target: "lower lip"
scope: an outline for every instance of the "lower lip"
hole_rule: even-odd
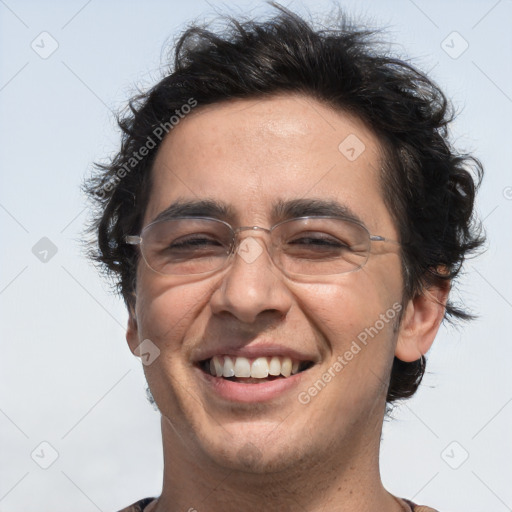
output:
[[[286,378],[277,379],[270,381],[263,381],[260,383],[242,383],[212,376],[197,368],[202,380],[214,394],[224,399],[232,402],[249,403],[270,401],[297,387],[302,378],[302,372]]]

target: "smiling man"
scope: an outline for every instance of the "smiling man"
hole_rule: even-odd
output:
[[[132,353],[141,356],[152,399],[161,413],[165,469],[161,497],[143,499],[125,510],[150,512],[283,511],[389,512],[434,510],[391,495],[381,483],[379,468],[379,444],[386,405],[414,394],[425,370],[425,357],[445,316],[469,317],[449,301],[449,290],[466,254],[483,242],[472,222],[473,200],[482,169],[477,159],[456,154],[445,138],[450,117],[444,95],[426,77],[403,62],[379,53],[368,35],[342,24],[341,28],[319,32],[297,16],[281,8],[279,16],[264,22],[232,23],[223,34],[192,26],[179,40],[173,70],[150,91],[138,97],[121,125],[125,134],[120,152],[89,184],[88,190],[98,203],[96,258],[115,276],[129,311],[127,338]]]

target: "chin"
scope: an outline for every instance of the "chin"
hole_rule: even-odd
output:
[[[201,450],[212,463],[232,471],[263,475],[274,473],[285,472],[291,468],[297,468],[298,463],[307,458],[308,447],[303,443],[304,435],[293,435],[293,431],[288,427],[284,431],[279,428],[279,424],[267,422],[255,422],[242,424],[238,423],[227,425],[225,429],[219,425],[214,432],[210,431],[199,435],[197,439],[201,446]],[[310,449],[312,458],[314,452]],[[297,442],[302,439],[300,446]]]
[[[255,475],[265,475],[275,473],[285,472],[291,468],[296,468],[300,458],[296,450],[289,446],[277,447],[279,446],[259,445],[249,442],[245,442],[244,444],[222,449],[219,454],[216,449],[215,452],[209,454],[213,461],[218,465],[225,467],[226,469]]]

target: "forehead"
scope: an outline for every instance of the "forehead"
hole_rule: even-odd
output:
[[[281,209],[276,206],[293,201],[321,200],[336,203],[355,214],[368,225],[376,229],[389,221],[389,215],[383,201],[381,187],[381,148],[378,140],[362,121],[346,113],[334,109],[309,97],[300,95],[280,95],[275,97],[236,100],[200,107],[179,122],[163,141],[153,167],[152,188],[144,224],[148,223],[173,203],[209,199],[226,205],[225,219],[235,223],[260,223],[264,225],[281,220],[275,217]]]

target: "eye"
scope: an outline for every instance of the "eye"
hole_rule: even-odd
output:
[[[313,260],[329,260],[342,258],[352,251],[349,243],[331,235],[324,233],[301,233],[287,242],[283,248],[284,254],[292,258]]]
[[[209,246],[223,246],[222,242],[216,239],[205,237],[207,236],[195,236],[184,239],[179,239],[169,244],[168,248],[174,250],[199,248]]]
[[[299,245],[307,247],[311,249],[317,248],[319,249],[324,248],[328,249],[329,248],[350,248],[350,244],[339,239],[335,237],[319,233],[317,234],[310,234],[301,236],[292,240],[288,242],[288,244],[295,245]]]

